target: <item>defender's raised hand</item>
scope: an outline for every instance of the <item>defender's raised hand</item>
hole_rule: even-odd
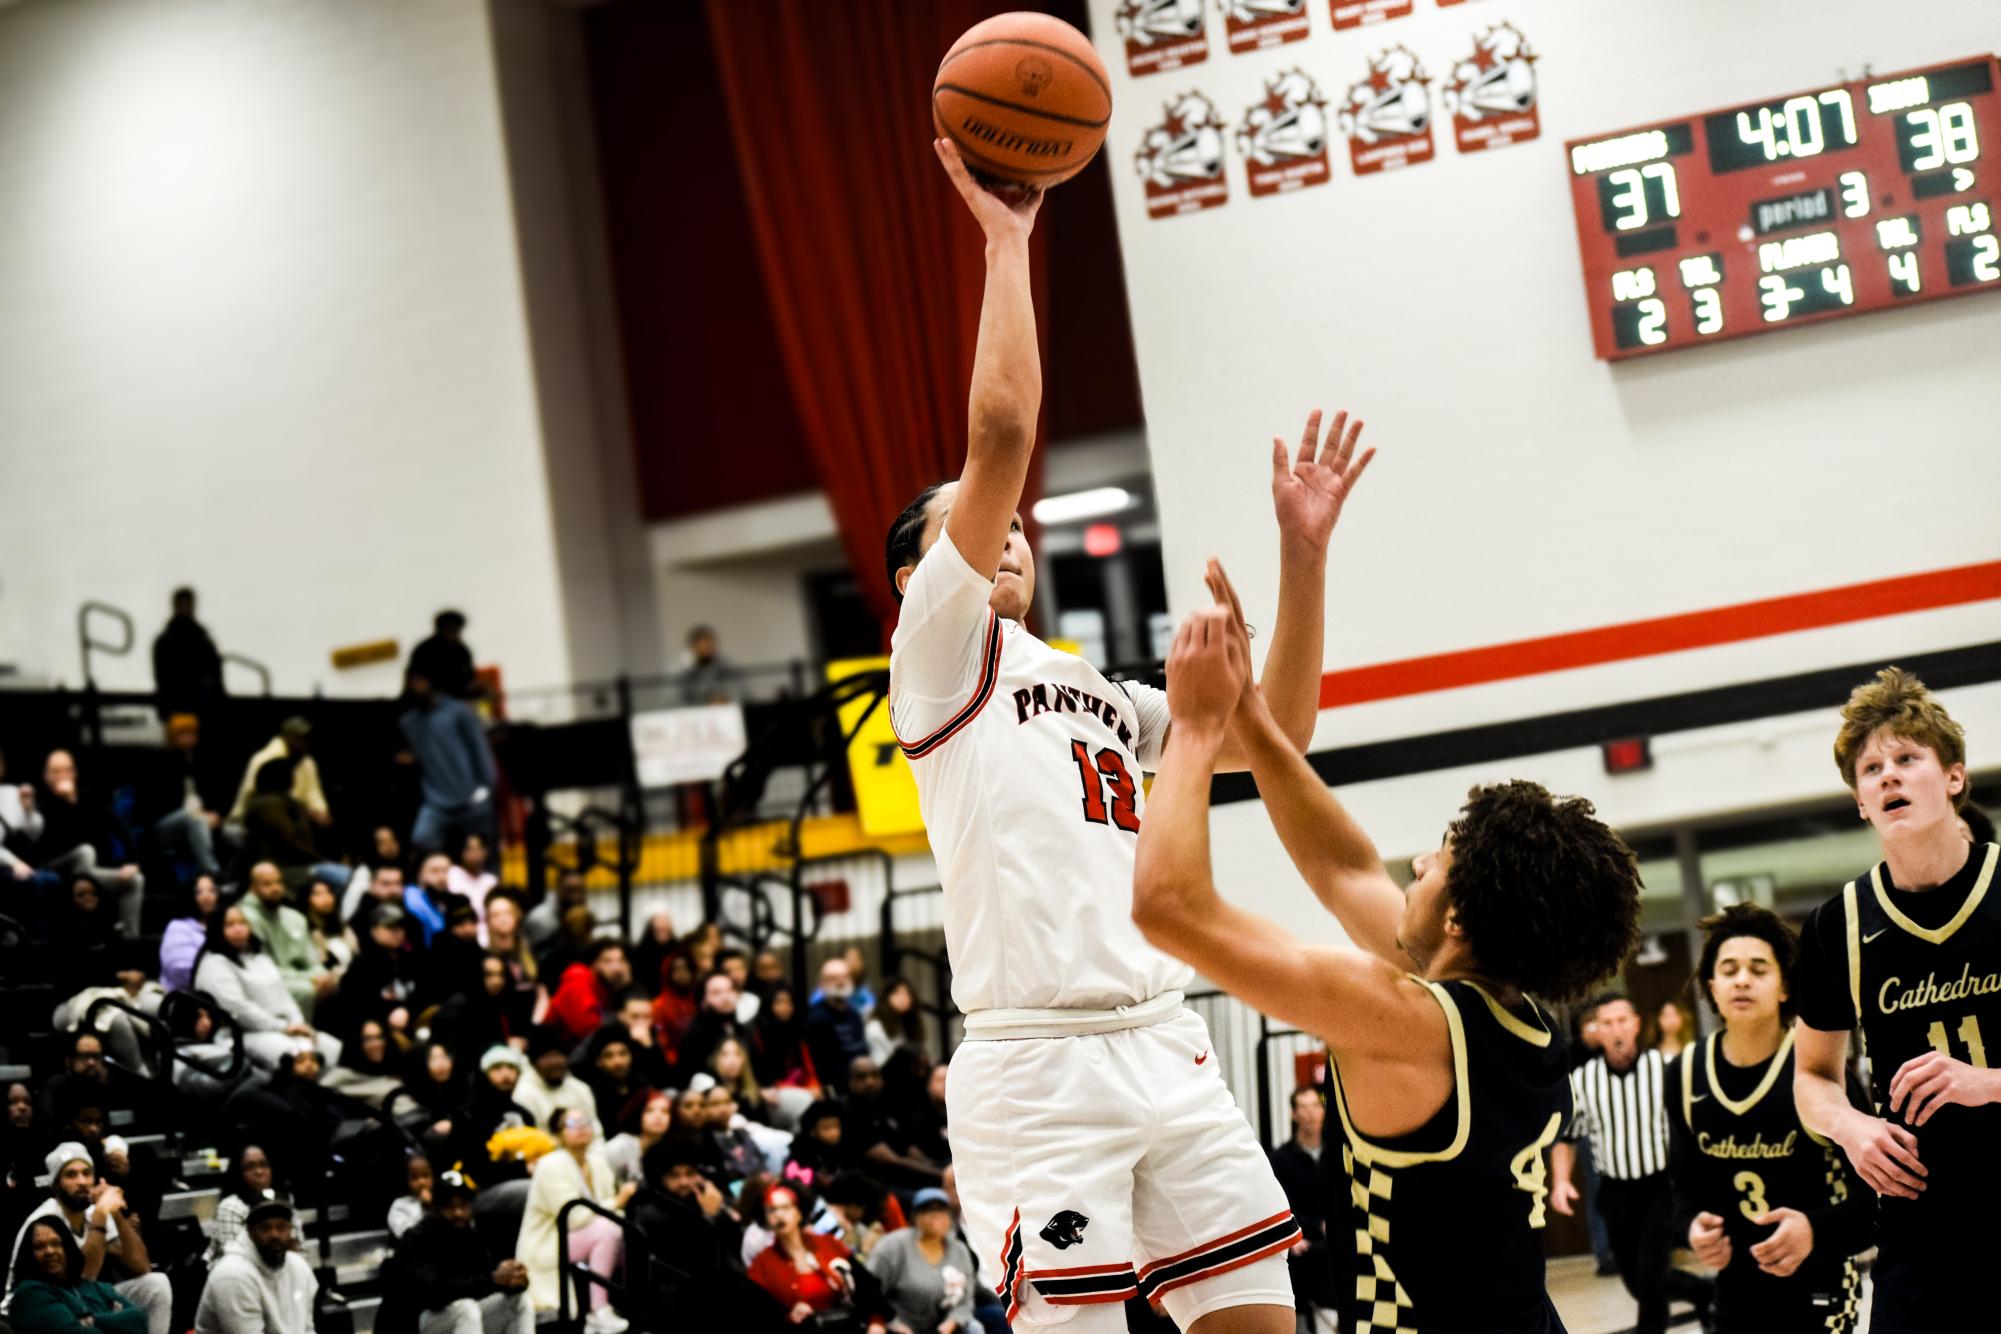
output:
[[[1250,631],[1238,597],[1219,559],[1210,557],[1205,570],[1205,582],[1216,607],[1228,613],[1225,633],[1233,640],[1246,667],[1245,692],[1256,688],[1248,670],[1251,660]]]
[[[951,139],[934,139],[934,148],[945,170],[990,241],[1012,238],[1025,240],[1032,231],[1043,193],[1034,187],[1009,187],[1005,197],[974,179]]]
[[[1167,689],[1170,712],[1177,728],[1200,729],[1214,728],[1221,732],[1234,712],[1248,676],[1248,665],[1231,625],[1231,613],[1227,607],[1211,606],[1197,609],[1185,619],[1176,634],[1167,663]]]
[[[1273,448],[1273,501],[1282,536],[1324,549],[1337,522],[1343,506],[1375,454],[1374,447],[1355,453],[1364,422],[1357,420],[1351,424],[1345,409],[1337,413],[1323,443],[1320,438],[1321,411],[1315,408],[1307,420],[1295,458],[1289,458],[1284,439],[1275,436]]]

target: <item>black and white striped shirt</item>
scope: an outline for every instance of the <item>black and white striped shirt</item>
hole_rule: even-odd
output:
[[[1668,1121],[1664,1098],[1664,1061],[1657,1049],[1642,1052],[1632,1067],[1622,1073],[1611,1069],[1603,1055],[1596,1056],[1571,1074],[1576,1113],[1572,1138],[1590,1137],[1597,1169],[1602,1177],[1631,1181],[1666,1171],[1668,1163]]]

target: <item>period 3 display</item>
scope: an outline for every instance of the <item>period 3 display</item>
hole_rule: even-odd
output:
[[[2001,244],[1984,153],[2001,151],[2001,67],[1990,54],[1784,96],[1566,143],[1596,356],[1617,360],[2001,286]]]

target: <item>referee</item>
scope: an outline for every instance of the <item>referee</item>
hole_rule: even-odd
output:
[[[1576,1112],[1571,1138],[1588,1134],[1600,1175],[1596,1204],[1604,1222],[1621,1279],[1639,1305],[1635,1334],[1659,1334],[1667,1328],[1670,1300],[1691,1302],[1705,1325],[1712,1298],[1711,1282],[1670,1265],[1674,1243],[1672,1190],[1668,1174],[1668,1118],[1663,1096],[1664,1062],[1658,1050],[1638,1051],[1640,1019],[1629,997],[1610,992],[1591,1002],[1590,1014],[1602,1051],[1571,1074]],[[1571,1215],[1578,1194],[1572,1179],[1575,1150],[1571,1142],[1559,1141],[1552,1148],[1554,1183],[1549,1202],[1560,1214]]]

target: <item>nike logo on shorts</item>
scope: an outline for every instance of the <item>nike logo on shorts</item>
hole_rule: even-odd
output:
[[[1194,1059],[1194,1064],[1200,1065],[1206,1062],[1210,1053],[1207,1049],[1203,1054]]]

